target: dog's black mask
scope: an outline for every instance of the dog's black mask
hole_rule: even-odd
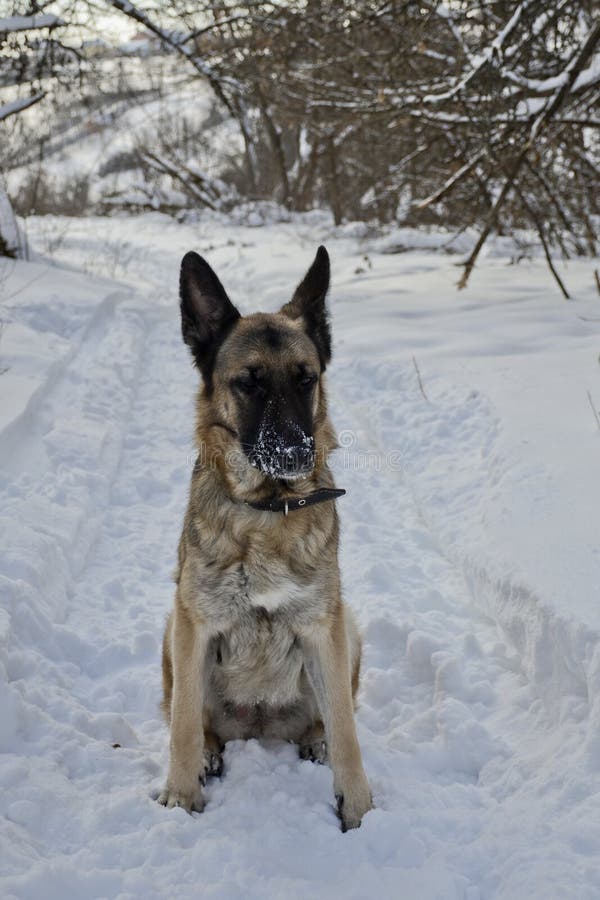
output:
[[[274,478],[294,478],[310,472],[314,466],[313,397],[317,376],[302,368],[293,367],[288,371],[262,367],[258,369],[251,369],[234,383],[234,390],[239,399],[239,431],[240,443],[250,462],[264,473]]]

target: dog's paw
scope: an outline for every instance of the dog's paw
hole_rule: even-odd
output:
[[[204,766],[201,780],[203,784],[206,783],[206,777],[220,777],[223,773],[223,769],[224,765],[223,761],[223,757],[221,753],[216,751],[205,749],[203,759]]]
[[[202,812],[205,804],[201,789],[199,785],[191,789],[178,789],[167,784],[164,789],[159,795],[157,799],[158,803],[170,809],[176,807],[180,807],[184,809],[189,813],[196,812]]]
[[[363,816],[373,808],[372,798],[368,783],[364,776],[355,780],[344,790],[336,790],[335,795],[337,803],[337,813],[341,823],[341,829],[344,833],[349,830],[360,827]]]
[[[310,742],[304,743],[299,746],[299,755],[302,760],[307,760],[321,764],[326,764],[328,757],[327,744],[325,740],[315,740]]]

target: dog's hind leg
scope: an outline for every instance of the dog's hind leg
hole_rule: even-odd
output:
[[[220,777],[223,773],[223,758],[222,753],[224,746],[217,736],[205,722],[204,729],[204,753],[203,757],[204,763],[204,776],[203,781],[205,782],[207,777]]]
[[[344,607],[344,615],[345,627],[351,676],[351,687],[354,704],[356,704],[356,697],[359,687],[362,650],[362,641],[354,615],[348,607]]]
[[[171,645],[172,613],[170,613],[167,619],[163,640],[162,649],[162,670],[163,698],[161,704],[161,709],[168,725],[170,723],[171,715],[171,707],[173,683],[173,669],[171,651]]]
[[[322,721],[318,720],[306,730],[300,739],[299,744],[299,755],[301,759],[323,764],[327,762],[327,746],[324,726]]]

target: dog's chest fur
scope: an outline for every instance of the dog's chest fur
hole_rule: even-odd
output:
[[[238,704],[266,703],[274,707],[284,707],[298,700],[303,660],[299,639],[301,633],[319,613],[322,602],[318,584],[296,578],[284,561],[248,553],[243,560],[214,571],[214,565],[201,559],[197,562],[198,583],[202,585],[198,595],[199,612],[217,636],[213,640],[211,659],[211,681],[215,694],[223,701]]]

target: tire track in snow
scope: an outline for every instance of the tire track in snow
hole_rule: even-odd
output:
[[[399,395],[404,403],[387,403],[379,427],[373,422],[372,433],[378,433],[378,445],[381,456],[401,446],[403,462],[400,474],[409,488],[414,506],[441,553],[462,579],[466,601],[474,614],[494,622],[515,663],[544,705],[549,721],[560,722],[565,714],[565,703],[573,704],[580,718],[587,705],[589,732],[586,741],[595,764],[600,730],[600,637],[578,621],[568,621],[555,614],[532,589],[516,580],[512,574],[500,575],[495,561],[495,573],[487,568],[493,555],[486,547],[479,558],[461,545],[463,523],[457,521],[454,535],[448,526],[455,507],[464,508],[464,495],[472,497],[475,507],[488,487],[487,481],[500,481],[508,463],[496,455],[494,445],[496,426],[485,401],[476,391],[459,398],[447,391],[441,403],[425,404],[415,389],[415,377],[407,371]],[[460,489],[444,485],[445,471],[463,469]],[[371,373],[387,401],[386,380],[389,376],[385,366],[378,372],[371,367]],[[411,419],[418,427],[410,428]],[[369,413],[375,421],[378,414]]]
[[[382,733],[387,730],[397,747],[415,746],[407,736],[413,720],[419,730],[427,717],[429,724],[422,732],[425,740],[438,736],[451,743],[453,736],[436,717],[448,699],[463,704],[464,719],[477,722],[496,698],[495,677],[513,669],[502,650],[497,630],[469,604],[462,574],[444,554],[422,517],[402,471],[388,464],[390,456],[380,441],[377,417],[370,405],[342,405],[343,413],[335,418],[351,424],[357,442],[345,464],[352,466],[352,457],[359,468],[340,472],[338,480],[350,478],[353,509],[341,517],[350,530],[344,546],[346,581],[350,601],[365,624],[366,650],[364,689],[370,710],[381,702],[383,717]],[[481,734],[482,752],[478,761],[477,741],[457,754],[456,774],[476,783],[490,753],[506,754],[499,736],[493,736],[482,728],[476,730]],[[490,651],[498,655],[491,666]],[[451,767],[453,761],[447,758],[443,764]]]
[[[110,486],[119,464],[124,426],[136,391],[145,329],[143,320],[133,301],[124,298],[121,303],[108,302],[95,312],[64,372],[47,387],[32,424],[22,436],[24,449],[14,461],[10,478],[4,477],[1,490],[2,514],[0,525],[3,541],[2,590],[5,610],[0,659],[12,684],[13,726],[18,729],[18,707],[27,719],[28,692],[25,676],[39,668],[47,675],[55,664],[64,664],[64,647],[58,637],[71,603],[74,582],[93,546],[105,514]],[[8,728],[4,739],[9,745],[15,734]]]
[[[93,344],[106,330],[108,324],[113,318],[118,305],[126,300],[130,295],[129,291],[119,290],[110,292],[95,306],[77,338],[65,355],[53,363],[49,369],[45,380],[32,395],[19,416],[0,433],[0,461],[4,470],[11,473],[23,471],[26,467],[26,454],[31,448],[29,443],[41,437],[43,423],[48,421],[47,409],[52,403],[52,397],[61,387],[64,380],[69,378],[72,369],[76,370],[78,365],[77,358],[88,353]]]
[[[368,402],[341,405],[342,414],[334,420],[355,428],[357,459],[384,461],[373,473],[363,466],[342,475],[358,495],[352,516],[371,525],[354,524],[344,570],[357,573],[348,593],[360,616],[373,572],[385,573],[372,583],[371,603],[367,600],[365,663],[362,692],[369,708],[358,717],[398,753],[412,756],[418,770],[439,776],[434,791],[445,808],[461,778],[472,785],[470,820],[460,852],[464,863],[482,840],[490,846],[487,864],[479,873],[476,856],[471,859],[473,882],[482,888],[483,896],[521,897],[519,876],[520,840],[533,848],[529,859],[520,863],[528,872],[540,868],[529,884],[534,896],[560,895],[593,897],[584,876],[579,883],[573,873],[590,862],[588,842],[569,833],[578,817],[599,816],[598,794],[586,795],[590,770],[587,752],[588,710],[584,699],[571,696],[571,681],[565,681],[560,719],[548,713],[517,647],[484,609],[461,563],[448,554],[421,503],[412,470],[420,440],[425,458],[432,428],[446,428],[451,421],[460,447],[461,427],[478,447],[487,445],[485,410],[471,407],[443,412],[437,425],[435,409],[422,415],[423,404],[409,361],[404,367],[352,365],[338,377],[345,388],[336,395],[358,397],[367,382],[375,389]],[[547,870],[548,845],[572,850],[571,863]],[[511,887],[496,891],[508,860],[514,855]],[[399,769],[380,790],[399,785],[398,800],[405,791]],[[400,450],[403,466],[391,467],[384,462]],[[492,848],[502,845],[505,854],[500,860]],[[583,795],[587,797],[585,813],[577,809]],[[540,829],[545,830],[545,842],[535,843]],[[373,707],[382,706],[383,712],[373,720]],[[556,808],[565,811],[564,818],[554,816]]]
[[[168,735],[159,714],[160,688],[159,642],[164,620],[173,596],[172,571],[193,456],[191,449],[193,386],[197,380],[182,350],[178,322],[159,309],[146,322],[137,310],[130,324],[136,332],[137,363],[130,373],[134,383],[115,427],[120,431],[102,478],[101,516],[95,514],[94,538],[68,584],[63,586],[63,613],[60,626],[48,624],[48,638],[31,662],[45,674],[45,692],[28,691],[24,699],[29,708],[19,718],[29,720],[39,743],[40,718],[47,720],[47,740],[41,746],[56,745],[52,761],[38,760],[39,771],[31,779],[48,803],[59,773],[66,773],[63,800],[74,811],[89,803],[94,813],[77,829],[58,829],[55,817],[32,826],[48,860],[58,850],[66,855],[87,840],[94,841],[98,821],[105,822],[112,837],[116,828],[112,816],[124,791],[130,803],[155,806],[149,799],[150,781],[162,770]],[[96,784],[91,796],[87,789],[92,771],[103,771],[101,791]],[[119,347],[125,336],[112,335],[112,348]],[[112,366],[115,354],[104,358]],[[95,401],[96,412],[104,404]],[[110,324],[118,330],[123,322]]]

